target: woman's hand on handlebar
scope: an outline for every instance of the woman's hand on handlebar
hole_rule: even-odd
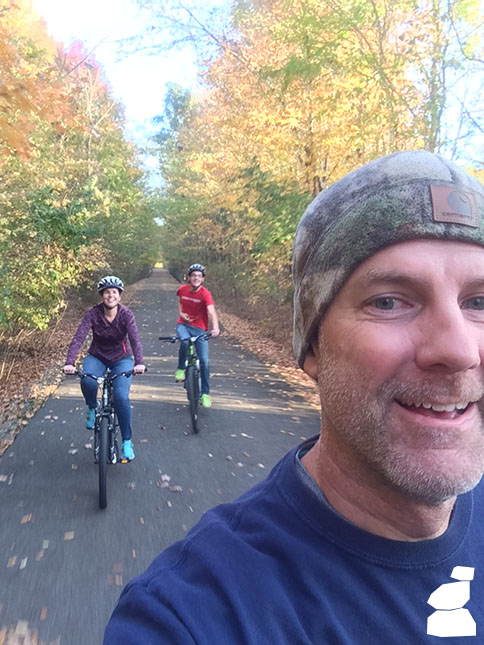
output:
[[[212,337],[216,337],[219,336],[220,332],[220,330],[217,326],[216,328],[212,329],[210,333],[210,334]]]
[[[69,374],[72,375],[76,373],[76,369],[75,366],[66,364],[63,368],[62,368],[65,374]]]
[[[146,368],[143,364],[139,364],[134,366],[133,370],[135,374],[142,374],[145,372]]]

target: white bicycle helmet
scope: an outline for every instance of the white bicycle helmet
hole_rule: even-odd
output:
[[[110,276],[106,276],[99,280],[97,286],[97,290],[100,294],[101,292],[108,288],[117,288],[121,293],[124,289],[124,285],[121,279],[115,276],[111,275]]]

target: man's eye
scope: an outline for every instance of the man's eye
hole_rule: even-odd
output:
[[[475,297],[466,301],[466,308],[469,309],[481,311],[484,310],[484,297]]]
[[[373,303],[374,307],[381,310],[393,310],[396,305],[396,298],[383,296],[383,297],[374,298]]]

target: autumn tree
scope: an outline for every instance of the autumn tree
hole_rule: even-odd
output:
[[[65,289],[93,279],[95,271],[125,270],[127,279],[133,278],[153,263],[158,254],[158,240],[148,193],[134,146],[124,139],[122,111],[111,97],[96,61],[76,45],[67,53],[46,35],[44,24],[33,11],[29,2],[9,2],[2,5],[0,60],[2,79],[0,89],[0,198],[0,335],[10,334],[22,329],[43,328],[63,309]]]
[[[217,265],[213,272],[220,274],[220,289],[229,285],[246,300],[258,305],[270,296],[280,302],[290,298],[290,261],[292,240],[300,214],[312,197],[350,170],[374,158],[398,150],[424,148],[462,156],[470,136],[481,129],[483,112],[478,93],[463,92],[463,77],[482,60],[482,30],[476,1],[455,0],[446,5],[435,0],[350,0],[234,1],[229,19],[206,21],[193,3],[172,3],[163,14],[161,2],[144,0],[141,6],[152,11],[155,33],[174,33],[174,39],[195,42],[200,52],[200,90],[192,96],[191,116],[176,126],[176,147],[165,148],[161,158],[165,195],[164,249],[170,248],[170,260],[194,242],[193,228],[199,231],[198,257]]]

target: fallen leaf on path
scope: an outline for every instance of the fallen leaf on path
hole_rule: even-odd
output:
[[[161,475],[161,480],[169,482],[171,480],[171,476],[165,473]]]
[[[75,454],[78,452],[78,449],[73,448],[75,449],[70,449],[68,452],[68,454],[74,455]]]
[[[74,531],[64,532],[64,540],[66,541],[73,540],[74,538]]]
[[[171,500],[170,502],[168,499],[167,504],[167,506],[171,508],[172,506]]]
[[[170,486],[169,489],[172,492],[182,492],[182,487],[178,485],[174,485],[176,486]]]
[[[148,443],[148,440],[146,439],[141,439],[140,438],[139,443]]]
[[[28,558],[26,557],[22,559],[19,565],[19,570],[24,570],[27,564]]]
[[[144,523],[144,518],[142,517],[140,517],[140,522],[143,526],[145,522]]]
[[[12,556],[7,562],[7,568],[11,568],[15,566],[17,560],[17,556]]]
[[[233,461],[233,457],[229,455],[227,455],[226,458],[226,460],[231,461]]]
[[[42,607],[40,614],[40,620],[43,621],[46,619],[47,613],[47,607]]]
[[[78,468],[79,467],[75,464],[72,464],[71,466],[72,470],[77,470]]]
[[[127,487],[127,488],[132,489],[134,489],[136,487],[136,483],[134,482],[128,482]]]
[[[32,521],[32,514],[25,514],[21,519],[20,523],[23,524],[28,523]]]
[[[134,549],[132,549],[132,555],[133,559],[136,559],[136,550]]]
[[[262,469],[266,468],[265,467],[265,465],[261,463],[258,463],[257,466]]]

